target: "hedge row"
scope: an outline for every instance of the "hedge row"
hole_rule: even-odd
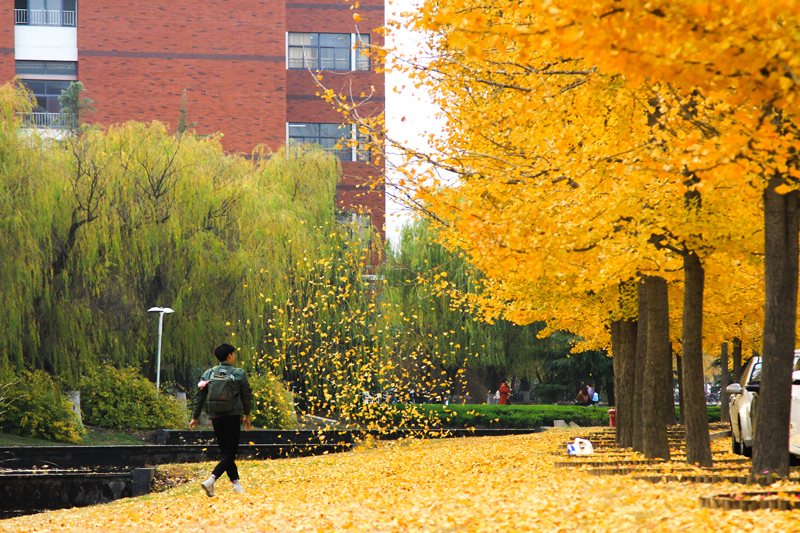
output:
[[[476,427],[493,428],[534,428],[544,426],[552,426],[555,420],[564,420],[568,425],[571,421],[582,427],[609,425],[608,407],[591,407],[552,405],[514,405],[508,406],[479,404],[475,405],[452,405],[448,406],[429,404],[416,406],[429,416],[438,418],[443,427],[454,428]],[[720,420],[720,406],[708,406],[708,421],[713,422]],[[676,406],[676,416],[680,409]]]

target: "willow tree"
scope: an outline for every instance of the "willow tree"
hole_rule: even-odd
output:
[[[264,154],[257,163],[224,153],[217,138],[172,135],[164,125],[130,123],[105,129],[88,129],[57,142],[22,133],[15,113],[28,105],[25,94],[5,86],[3,132],[8,150],[3,171],[3,241],[3,294],[15,304],[2,320],[2,366],[43,368],[71,382],[88,366],[101,361],[138,366],[152,374],[155,366],[155,322],[144,311],[153,305],[168,305],[177,310],[165,327],[164,346],[165,363],[183,383],[191,383],[196,367],[207,363],[211,349],[225,333],[225,322],[249,316],[261,307],[247,281],[257,275],[267,280],[262,290],[284,293],[292,281],[283,271],[305,249],[316,250],[329,236],[320,226],[334,219],[334,188],[341,171],[336,159],[318,149]]]
[[[30,345],[38,343],[35,317],[34,302],[41,297],[45,289],[44,272],[40,267],[42,247],[46,247],[51,235],[51,221],[48,215],[52,204],[57,198],[50,176],[59,175],[57,163],[48,157],[47,144],[34,136],[20,135],[22,114],[33,110],[32,102],[21,86],[8,84],[0,87],[0,162],[0,247],[3,259],[0,269],[0,292],[8,303],[5,312],[0,315],[0,369],[23,368]]]
[[[538,380],[544,382],[560,368],[576,366],[579,358],[569,359],[572,347],[578,340],[574,335],[558,331],[542,339],[539,335],[546,327],[545,321],[538,321],[522,326],[504,319],[487,318],[473,303],[473,296],[482,291],[482,275],[467,260],[463,252],[449,250],[439,242],[437,226],[428,220],[420,219],[403,227],[398,244],[387,251],[387,259],[381,270],[385,280],[383,298],[390,306],[388,313],[403,332],[403,343],[397,349],[408,351],[424,349],[439,366],[453,376],[468,373],[475,379],[479,377],[485,387],[495,391],[504,378],[517,377],[528,383]],[[584,368],[579,370],[579,379],[589,379],[591,373],[605,385],[605,355],[587,354]],[[478,395],[487,391],[470,387]]]

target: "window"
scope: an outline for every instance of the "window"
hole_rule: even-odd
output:
[[[349,125],[336,124],[290,123],[288,127],[288,140],[290,144],[318,144],[324,149],[332,152],[342,161],[370,161],[371,154],[367,143],[367,137],[363,135],[355,128]],[[357,140],[355,147],[349,145],[353,139]]]
[[[761,368],[762,366],[760,362],[759,362],[754,365],[753,370],[749,379],[748,384],[760,383],[761,379]]]
[[[36,105],[33,112],[26,116],[26,119],[31,126],[42,127],[61,127],[65,126],[70,117],[62,116],[59,98],[64,90],[66,90],[72,82],[67,80],[39,80],[25,79],[21,82],[34,94]]]
[[[36,96],[37,112],[60,113],[61,107],[58,98],[64,90],[68,88],[71,82],[67,81],[41,80],[22,80],[23,84]]]
[[[76,0],[15,0],[15,24],[22,25],[76,26]]]
[[[355,70],[362,71],[370,71],[370,62],[368,53],[370,44],[370,35],[360,35],[356,35]]]
[[[356,161],[363,161],[367,162],[371,161],[371,153],[368,142],[369,140],[369,136],[356,127],[356,138],[357,142],[356,149]]]
[[[59,77],[67,78],[77,80],[77,62],[53,61],[40,61],[16,60],[16,75],[22,78],[46,76]]]
[[[335,213],[335,219],[338,224],[345,227],[348,234],[353,239],[357,238],[364,247],[368,249],[370,242],[370,231],[372,223],[372,215],[369,213],[358,213],[349,211]],[[378,278],[376,277],[365,281],[374,281]]]
[[[369,70],[369,58],[360,53],[369,48],[369,36],[361,36],[353,34],[313,33],[289,33],[287,38],[288,50],[288,69],[357,70]]]
[[[352,137],[350,125],[305,123],[303,124],[294,123],[289,125],[289,142],[299,144],[318,144],[324,149],[332,152],[342,161],[353,161],[352,150],[347,143]]]

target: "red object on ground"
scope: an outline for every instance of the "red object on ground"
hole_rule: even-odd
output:
[[[616,427],[616,411],[614,408],[610,408],[608,412],[609,416],[609,423],[610,427]]]

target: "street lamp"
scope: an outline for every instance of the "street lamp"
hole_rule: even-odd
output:
[[[159,313],[158,345],[157,362],[156,390],[158,395],[160,388],[160,374],[161,352],[161,342],[163,326],[163,320],[164,314],[169,314],[174,313],[173,309],[166,307],[153,307],[147,310],[150,312],[155,312]]]

